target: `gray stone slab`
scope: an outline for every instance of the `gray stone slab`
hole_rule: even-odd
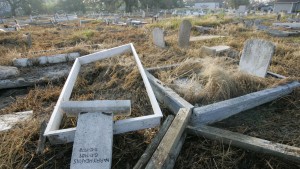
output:
[[[73,169],[110,169],[111,167],[112,154],[113,138],[113,113],[92,112],[94,113],[82,113],[79,115],[76,130],[70,168]]]
[[[180,47],[185,48],[189,46],[190,37],[191,27],[192,29],[192,24],[187,20],[183,20],[180,26],[179,32],[179,36],[178,43]]]
[[[26,111],[24,112],[20,112],[12,114],[1,115],[0,118],[0,132],[2,131],[6,131],[12,128],[16,123],[24,121],[28,119],[32,116],[33,112],[34,111]]]
[[[0,80],[1,80],[13,77],[17,77],[20,73],[18,69],[18,68],[10,66],[0,66]]]
[[[257,39],[249,39],[251,40],[247,40],[244,47],[239,65],[240,70],[253,75],[261,77],[265,77],[267,72],[268,67],[270,63],[272,57],[275,51],[275,45],[272,43],[268,41]]]
[[[163,48],[167,47],[165,45],[164,35],[164,31],[162,29],[158,28],[154,28],[152,33],[153,39],[153,43],[157,46]]]
[[[222,38],[226,36],[214,35],[201,35],[203,36],[199,36],[191,37],[190,40],[192,42],[197,41],[208,40],[218,38]]]

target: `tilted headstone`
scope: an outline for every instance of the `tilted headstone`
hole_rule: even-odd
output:
[[[185,48],[189,46],[190,37],[191,27],[192,29],[192,24],[187,20],[183,20],[180,26],[179,34],[179,38],[178,43],[180,47]]]
[[[164,31],[162,29],[158,28],[154,28],[152,33],[153,39],[153,43],[157,46],[163,48],[167,47],[165,45],[164,35]]]
[[[92,112],[94,113],[82,113],[79,115],[77,124],[72,154],[71,164],[70,169],[82,169],[86,168],[93,169],[99,168],[103,169],[107,169],[111,168],[111,163],[113,140],[113,113]]]
[[[244,47],[239,65],[240,70],[249,73],[249,74],[261,77],[265,77],[266,76],[268,67],[270,63],[272,57],[275,52],[275,45],[271,42],[263,40],[257,39],[249,39],[251,40],[247,40]]]
[[[131,104],[129,100],[121,101],[114,101],[79,101],[79,103],[75,102],[66,102],[62,103],[62,108],[67,115],[78,114],[78,118],[74,141],[71,161],[70,168],[73,169],[101,169],[111,169],[112,158],[114,122],[113,119],[114,114],[123,115],[130,115],[131,108],[130,105]]]

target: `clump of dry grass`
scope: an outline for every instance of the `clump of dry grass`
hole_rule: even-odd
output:
[[[196,61],[189,59],[173,70],[160,73],[160,78],[168,84],[172,86],[175,90],[187,100],[192,103],[197,103],[202,105],[220,101],[236,97],[253,92],[266,88],[272,84],[273,84],[275,80],[270,78],[265,79],[249,75],[245,73],[238,71],[237,65],[234,65],[234,60],[226,58],[211,58],[207,57]],[[176,81],[181,79],[185,79],[190,85],[180,86],[176,85]],[[194,88],[201,88],[201,90],[194,91]]]

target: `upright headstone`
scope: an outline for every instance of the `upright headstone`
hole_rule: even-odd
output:
[[[142,10],[142,18],[145,18],[146,14],[145,11]]]
[[[24,35],[28,48],[31,48],[32,46],[32,38],[30,33],[27,33]]]
[[[268,41],[257,39],[249,39],[251,40],[247,40],[244,47],[239,65],[240,70],[256,76],[263,77],[265,77],[267,72],[268,67],[270,63],[272,57],[275,51],[275,45],[272,43]]]
[[[152,33],[153,39],[153,43],[157,46],[163,48],[167,47],[165,45],[164,35],[164,31],[162,29],[158,28],[154,28]]]
[[[277,21],[280,21],[281,19],[281,14],[278,14],[277,17]]]
[[[92,113],[81,113],[78,118],[74,142],[71,163],[70,169],[83,169],[85,168],[88,169],[111,169],[111,163],[113,140],[113,113],[94,112]]]
[[[178,43],[180,47],[185,48],[189,46],[190,37],[191,27],[192,29],[192,24],[187,20],[183,20],[180,26],[179,35]]]

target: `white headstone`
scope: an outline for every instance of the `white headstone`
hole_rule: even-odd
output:
[[[263,77],[265,77],[267,72],[268,67],[270,63],[272,57],[275,51],[275,45],[272,43],[268,41],[257,39],[249,39],[251,40],[247,40],[244,47],[239,65],[240,70],[256,76]]]
[[[153,39],[153,43],[157,46],[163,48],[165,48],[164,31],[162,29],[158,28],[154,28],[152,33]]]
[[[70,169],[110,169],[111,167],[112,152],[113,140],[113,113],[95,112],[92,113],[81,113],[78,117],[78,119],[75,136],[73,148]]]
[[[183,20],[180,26],[179,34],[179,38],[178,43],[180,47],[185,48],[189,46],[190,37],[191,27],[192,29],[192,24],[187,20]]]

